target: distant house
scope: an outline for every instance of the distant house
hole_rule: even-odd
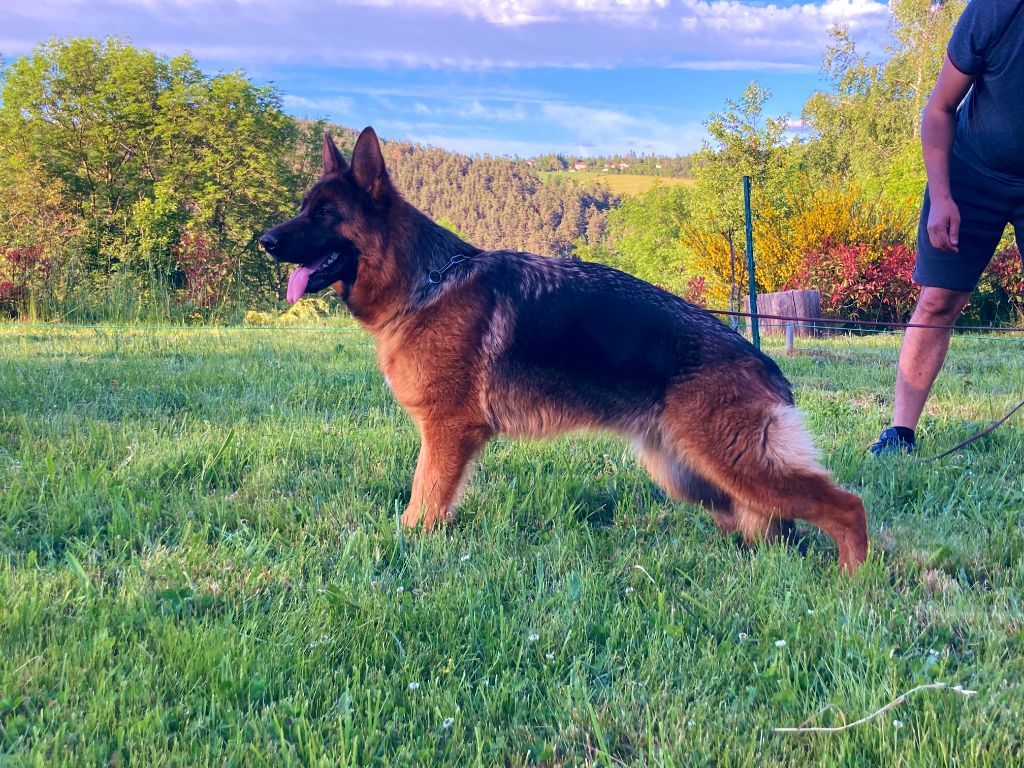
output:
[[[578,161],[574,164],[573,169],[578,171],[587,169],[588,165],[585,161]]]

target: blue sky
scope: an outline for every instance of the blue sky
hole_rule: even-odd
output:
[[[0,13],[0,52],[7,58],[25,53],[47,37],[127,35],[136,44],[170,55],[190,49],[207,71],[243,69],[258,82],[275,82],[284,92],[286,110],[298,116],[326,117],[355,128],[373,124],[385,138],[405,139],[469,153],[532,155],[550,151],[593,155],[629,151],[674,154],[697,150],[704,136],[703,121],[754,79],[773,90],[772,112],[797,117],[806,98],[822,85],[818,73],[830,26],[847,23],[864,49],[878,54],[885,46],[889,9],[877,0],[763,3],[734,0],[316,0],[300,3],[266,0],[4,0]]]

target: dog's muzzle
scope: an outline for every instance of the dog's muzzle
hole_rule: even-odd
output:
[[[269,232],[262,235],[259,239],[259,243],[266,251],[269,255],[274,255],[275,251],[279,246],[279,240],[274,235]]]

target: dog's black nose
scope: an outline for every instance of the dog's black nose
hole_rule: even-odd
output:
[[[278,239],[269,232],[264,234],[259,238],[259,242],[268,253],[273,254],[279,243]]]

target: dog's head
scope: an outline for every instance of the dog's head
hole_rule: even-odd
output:
[[[361,256],[365,251],[379,248],[386,210],[391,197],[391,186],[375,131],[368,127],[359,136],[353,151],[351,166],[343,157],[329,134],[324,135],[322,147],[323,175],[304,197],[299,214],[264,233],[258,241],[275,260],[299,265],[290,276],[287,292],[288,302],[295,302],[305,294],[322,290],[339,282],[344,294],[356,282]]]

